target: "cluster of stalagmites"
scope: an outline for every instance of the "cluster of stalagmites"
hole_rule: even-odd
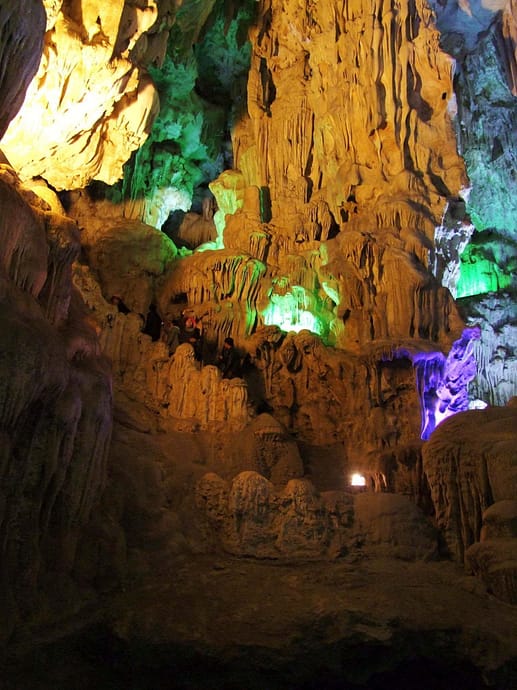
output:
[[[176,301],[178,281],[183,279],[190,290],[207,289],[205,272],[201,268],[205,264],[207,252],[197,255],[183,266],[184,258],[174,259],[173,246],[168,239],[148,226],[133,221],[111,227],[107,225],[97,234],[85,229],[82,236],[89,263],[75,265],[74,279],[96,322],[105,353],[111,358],[117,386],[136,400],[144,401],[163,416],[182,420],[192,428],[209,429],[214,422],[225,422],[235,429],[243,428],[253,410],[268,407],[275,410],[275,416],[291,431],[312,442],[327,444],[350,439],[349,453],[366,456],[372,451],[389,452],[395,445],[417,443],[419,412],[413,369],[409,358],[395,356],[389,344],[382,342],[363,356],[327,348],[318,336],[307,331],[285,335],[275,326],[258,327],[254,334],[237,341],[239,355],[245,364],[242,372],[245,379],[223,379],[214,364],[222,342],[239,316],[228,301],[218,308],[207,300],[202,313],[196,303],[187,303],[202,318],[204,345],[203,362],[196,361],[191,347],[185,343],[171,357],[166,346],[141,332],[153,294],[162,318],[179,317],[185,305]],[[215,291],[242,292],[242,304],[246,305],[253,282],[238,279],[219,255],[219,273],[213,277]],[[112,295],[121,295],[130,312],[123,315],[109,300]],[[368,464],[368,458],[362,458],[361,463]]]
[[[410,560],[435,558],[438,553],[437,534],[421,510],[408,498],[397,494],[375,493],[353,495],[350,491],[331,491],[319,493],[310,481],[302,477],[290,480],[279,488],[256,471],[245,471],[237,475],[230,483],[213,473],[205,475],[196,485],[196,504],[206,517],[210,542],[216,537],[216,544],[235,555],[269,558],[333,558],[346,555],[350,552],[358,553],[366,546],[386,556]]]

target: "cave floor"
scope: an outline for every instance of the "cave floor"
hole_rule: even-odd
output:
[[[409,563],[363,553],[333,562],[309,562],[285,563],[234,558],[222,555],[179,555],[171,567],[149,575],[106,597],[84,615],[79,610],[74,620],[39,633],[38,645],[31,649],[27,638],[11,651],[3,688],[16,689],[149,688],[260,690],[326,688],[410,688],[399,680],[378,680],[402,667],[409,684],[411,664],[418,664],[419,688],[470,690],[486,687],[510,690],[517,674],[517,617],[515,608],[504,604],[484,592],[480,584],[449,562]],[[481,668],[487,686],[479,678]]]

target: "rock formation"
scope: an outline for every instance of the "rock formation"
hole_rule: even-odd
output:
[[[120,178],[122,166],[132,152],[144,142],[158,108],[155,87],[138,65],[160,40],[156,35],[150,42],[146,35],[159,16],[154,0],[141,6],[120,0],[106,7],[103,2],[67,3],[48,0],[44,3],[47,14],[45,42],[38,73],[28,89],[24,108],[13,121],[2,141],[2,149],[24,180],[43,176],[55,189],[72,189],[84,187],[94,178],[112,183]]]
[[[516,581],[517,561],[516,505],[514,500],[501,500],[492,504],[483,514],[483,525],[481,533],[481,541],[474,544],[467,550],[467,558],[474,572],[480,573],[489,590],[497,597],[511,604],[515,604],[517,600]]]
[[[423,514],[408,498],[394,494],[358,494],[355,498],[348,492],[331,491],[319,494],[312,483],[303,478],[290,479],[279,492],[263,475],[250,471],[238,474],[230,485],[215,474],[206,474],[196,486],[196,501],[219,537],[224,550],[236,555],[275,558],[335,558],[345,555],[349,550],[364,547],[382,549],[391,557],[412,560],[435,557],[438,550],[437,535]]]
[[[10,167],[2,164],[0,183],[2,212],[0,269],[3,370],[0,408],[2,412],[1,436],[2,480],[1,524],[2,538],[1,574],[4,610],[10,612],[1,631],[8,636],[18,606],[30,607],[34,590],[41,575],[50,567],[67,573],[72,568],[80,529],[88,520],[105,484],[111,428],[112,391],[109,363],[102,353],[90,315],[71,283],[72,264],[79,254],[80,244],[76,226],[69,218],[55,214],[45,202],[24,187]]]
[[[41,0],[35,0],[27,3],[27,7],[21,18],[16,16],[18,10],[16,3],[8,2],[3,3],[0,12],[0,30],[1,60],[4,67],[1,85],[3,95],[0,114],[0,138],[4,135],[9,124],[22,105],[26,90],[37,71],[43,48],[43,35],[45,20],[45,14]]]
[[[320,658],[330,659],[329,681],[361,683],[414,657],[438,663],[446,646],[452,663],[470,663],[493,687],[510,690],[517,660],[508,605],[517,603],[516,496],[515,238],[516,2],[348,1],[116,0],[26,0],[24,13],[7,0],[0,4],[0,353],[0,515],[3,642],[24,660],[50,633],[65,640],[73,627],[87,636],[84,616],[94,616],[106,637],[133,648],[222,658],[237,669],[261,648],[256,674],[277,662],[280,675],[307,651],[307,665],[298,674],[299,687],[310,687]],[[239,375],[227,378],[216,364],[225,337],[234,339]],[[253,637],[211,629],[233,586],[231,620]],[[383,649],[370,668],[360,670],[355,655]],[[163,337],[165,321],[178,329],[174,345]],[[424,582],[422,608],[411,590]],[[292,583],[293,604],[284,602],[286,582]],[[488,606],[493,627],[482,620]]]
[[[513,499],[516,489],[517,471],[515,463],[514,438],[516,413],[514,405],[503,408],[494,408],[483,410],[473,410],[447,420],[438,428],[424,448],[424,469],[431,487],[438,525],[442,528],[448,545],[458,560],[462,560],[467,549],[480,538],[483,514],[492,504]]]

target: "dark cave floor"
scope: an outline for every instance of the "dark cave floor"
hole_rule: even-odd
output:
[[[86,688],[148,690],[337,690],[372,689],[474,690],[489,687],[499,690],[513,690],[517,676],[517,617],[515,608],[502,603],[483,591],[481,584],[448,562],[410,563],[363,553],[337,561],[285,563],[233,558],[221,555],[180,555],[172,565],[94,603],[51,628],[33,631],[14,639],[3,659],[2,690],[79,690]]]

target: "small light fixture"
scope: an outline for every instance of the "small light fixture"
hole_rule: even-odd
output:
[[[354,473],[351,477],[351,486],[362,487],[366,486],[366,478],[362,475],[358,473]]]

